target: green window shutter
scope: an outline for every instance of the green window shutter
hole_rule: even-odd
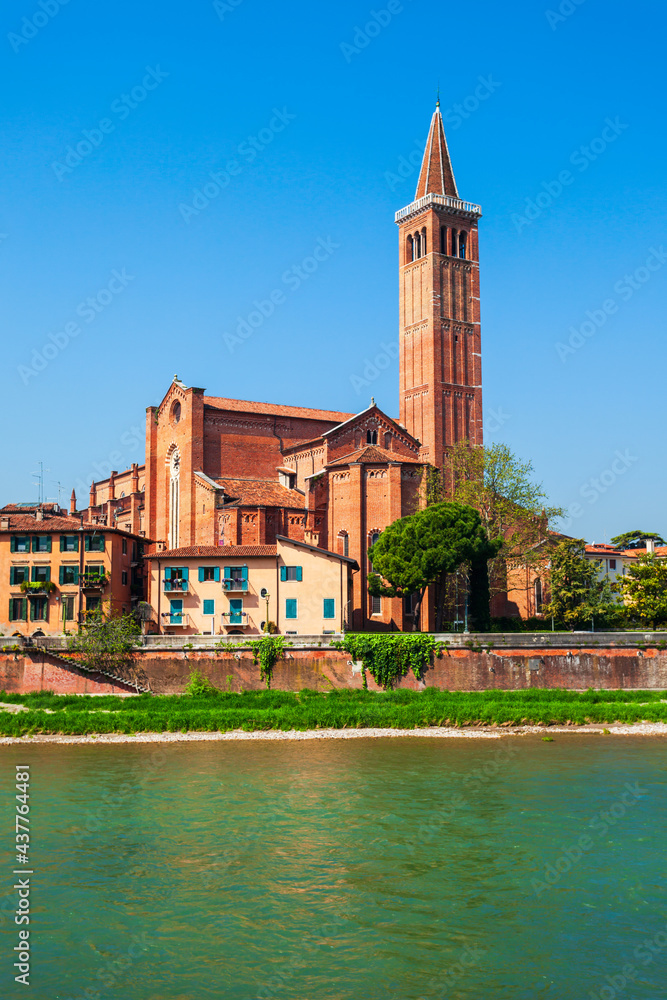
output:
[[[220,582],[220,568],[221,567],[217,566],[214,569],[214,581],[216,582]]]
[[[36,578],[37,568],[33,565],[31,572],[31,582],[37,582]]]
[[[16,538],[15,536],[11,536],[10,543],[10,551],[15,553],[16,549]]]
[[[14,567],[10,567],[10,586],[14,586],[16,583],[16,568]]]
[[[286,599],[286,619],[297,619],[297,599]]]
[[[13,621],[16,620],[14,616],[14,601],[10,597],[9,602],[9,621]]]
[[[21,620],[27,621],[28,615],[28,607],[27,609],[28,602],[28,598],[23,598],[21,606]]]
[[[335,618],[335,599],[323,599],[323,619],[331,619]]]
[[[59,585],[63,585],[65,581],[65,567],[61,565],[59,569]],[[61,544],[62,542],[62,535],[61,537]]]
[[[66,551],[66,536],[62,535],[60,535],[60,551],[62,552]]]
[[[46,582],[50,582],[51,578],[51,568],[50,566],[46,568]]]
[[[34,552],[38,552],[39,550],[39,536],[32,536],[32,551]]]
[[[50,535],[46,536],[46,540],[47,544],[46,551],[50,553],[52,550],[52,537],[53,536]]]
[[[281,566],[280,569],[280,580],[284,582],[285,581],[287,580],[287,567],[285,566]]]
[[[182,581],[187,582],[189,578],[189,571],[188,567],[184,567],[182,570]]]
[[[99,537],[98,546],[98,551],[103,552],[105,551],[105,537],[106,536],[102,535]]]
[[[206,616],[213,616],[215,613],[215,601],[211,599],[208,599],[203,602],[203,614]]]
[[[246,584],[248,580],[248,566],[246,565],[242,567],[242,579]]]
[[[198,581],[200,582],[204,582],[204,567],[199,567],[198,570]]]
[[[86,535],[85,538],[85,551],[90,551],[90,535]]]
[[[165,579],[167,580],[171,580],[172,576],[172,572],[171,568],[166,568],[165,571]]]
[[[73,535],[75,544],[74,545],[74,551],[77,552],[79,551],[79,536],[74,536]]]
[[[79,571],[78,567],[74,567],[73,570],[73,584],[78,584],[79,578]]]
[[[303,571],[301,566],[297,566],[296,569],[296,581],[301,582],[303,578]]]

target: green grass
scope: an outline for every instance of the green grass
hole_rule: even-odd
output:
[[[513,692],[494,690],[476,693],[442,691],[429,688],[423,692],[400,690],[381,692],[342,690],[327,693],[305,690],[298,693],[268,690],[233,693],[215,691],[195,696],[163,696],[141,695],[136,697],[56,695],[49,691],[23,695],[0,692],[0,701],[24,705],[29,711],[13,714],[0,711],[0,736],[22,736],[34,734],[78,735],[111,733],[132,734],[143,732],[223,732],[239,729],[249,731],[331,728],[417,728],[444,725],[460,726],[483,725],[542,725],[658,721],[667,721],[667,691],[596,691],[578,692],[534,689]]]

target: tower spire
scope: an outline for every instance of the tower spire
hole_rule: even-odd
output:
[[[415,201],[430,193],[451,196],[458,199],[459,197],[448,148],[440,106],[439,86],[436,107],[432,118],[415,197]]]

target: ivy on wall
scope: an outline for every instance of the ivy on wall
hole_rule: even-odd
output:
[[[430,664],[437,645],[432,635],[424,633],[407,634],[403,633],[358,634],[349,632],[343,641],[335,644],[339,648],[343,649],[357,660],[363,663],[364,670],[368,670],[378,684],[385,689],[390,689],[411,670],[417,680],[421,680],[426,669]]]

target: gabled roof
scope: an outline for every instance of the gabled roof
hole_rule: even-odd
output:
[[[217,409],[271,416],[280,416],[295,417],[305,419],[328,421],[334,423],[339,423],[346,420],[350,415],[349,413],[270,403],[239,400],[217,397],[203,396],[204,405]]]
[[[354,463],[369,464],[385,464],[389,463],[400,464],[412,464],[419,465],[424,464],[418,458],[414,458],[376,446],[369,445],[341,457],[327,464],[326,468]]]
[[[275,537],[282,543],[287,544],[313,552],[327,557],[331,557],[343,562],[350,564],[354,568],[359,569],[358,561],[348,556],[344,556],[308,543],[303,542],[292,539],[286,536],[278,535]]]
[[[305,497],[301,491],[290,489],[273,480],[247,479],[229,479],[225,478],[217,481],[224,491],[225,495],[225,504],[229,501],[237,501],[238,506],[263,506],[305,509]]]
[[[448,195],[458,199],[459,197],[447,144],[442,117],[438,100],[432,119],[415,196],[415,201],[430,193],[442,195]]]
[[[43,520],[37,520],[34,515],[29,513],[17,514],[7,513],[6,509],[0,513],[0,518],[9,520],[9,528],[0,528],[0,534],[15,533],[29,534],[52,533],[79,533],[82,529],[80,518],[63,515],[55,516],[46,515]],[[105,525],[84,521],[82,530],[86,533],[97,533],[101,534],[116,533],[135,538],[147,544],[149,539],[118,527]]]
[[[264,557],[275,557],[277,553],[277,545],[233,546],[188,546],[149,554],[145,558],[149,560],[178,559],[196,558],[215,559],[225,561],[235,558]]]

